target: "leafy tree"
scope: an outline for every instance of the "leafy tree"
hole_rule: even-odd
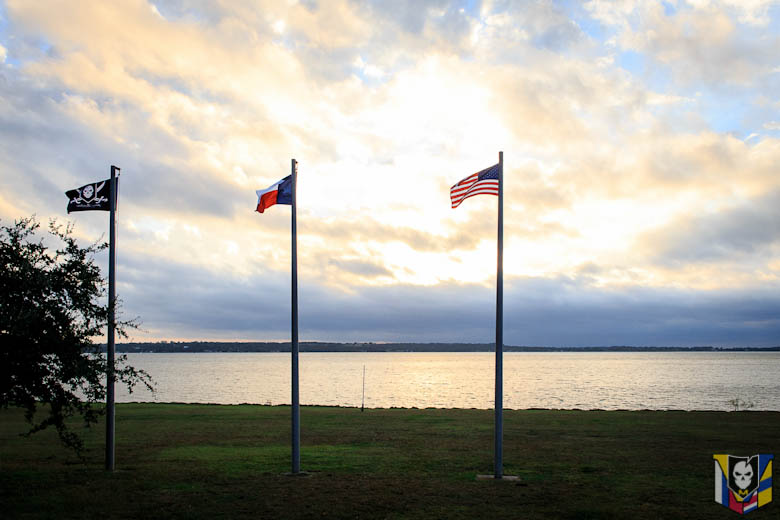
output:
[[[86,427],[95,424],[106,409],[100,403],[105,400],[107,390],[105,382],[107,362],[100,345],[92,342],[106,330],[108,317],[108,304],[105,297],[106,284],[94,262],[94,254],[109,246],[105,243],[96,243],[84,248],[80,247],[72,236],[72,225],[64,227],[51,220],[46,240],[36,235],[40,225],[34,217],[19,219],[11,226],[0,226],[0,397],[0,407],[18,406],[24,408],[26,420],[32,425],[26,436],[52,426],[56,428],[62,442],[82,457],[84,441],[65,424],[69,418],[80,415]],[[115,380],[126,385],[130,392],[139,383],[152,390],[150,375],[126,364],[126,356],[120,356],[115,365]],[[117,334],[126,338],[126,329],[137,327],[133,320],[116,323]],[[59,250],[48,247],[46,241],[60,244]],[[40,407],[49,413],[36,414]]]

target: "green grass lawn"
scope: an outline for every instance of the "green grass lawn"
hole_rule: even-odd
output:
[[[475,475],[493,472],[493,412],[488,410],[368,409],[305,407],[301,409],[301,467],[311,475],[290,478],[290,407],[159,404],[119,404],[116,415],[116,472],[104,471],[104,430],[102,425],[84,433],[89,449],[84,463],[60,445],[54,432],[46,431],[25,439],[18,434],[26,430],[21,410],[0,410],[0,518],[15,518],[564,518],[579,519],[736,518],[736,514],[713,502],[713,453],[780,455],[780,412],[707,412],[505,411],[504,448],[505,474],[520,476],[518,482],[476,481]],[[780,505],[773,503],[749,515],[755,518],[780,518]]]

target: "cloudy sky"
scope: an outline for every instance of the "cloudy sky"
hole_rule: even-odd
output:
[[[75,233],[87,243],[107,233],[107,213],[66,213],[65,190],[108,177],[111,163],[122,168],[119,213],[118,291],[126,317],[140,316],[143,329],[131,335],[137,341],[168,339],[280,340],[289,339],[290,281],[290,207],[280,206],[255,214],[256,192],[289,174],[291,158],[299,160],[298,237],[301,339],[341,341],[494,341],[497,198],[480,195],[451,210],[448,188],[465,176],[496,163],[502,149],[505,163],[505,343],[512,345],[674,345],[763,346],[780,344],[780,3],[771,0],[565,1],[134,0],[81,2],[6,0],[0,6],[0,218],[4,224],[28,215],[76,222]]]

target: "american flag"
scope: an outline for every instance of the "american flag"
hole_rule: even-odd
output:
[[[499,163],[471,175],[462,180],[452,187],[450,191],[452,208],[456,208],[467,198],[480,194],[499,195]]]

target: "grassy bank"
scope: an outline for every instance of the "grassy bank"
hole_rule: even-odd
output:
[[[492,472],[493,420],[491,410],[367,410],[320,407],[302,407],[302,468],[312,474],[306,478],[285,476],[289,466],[289,407],[150,404],[120,404],[117,408],[117,471],[111,475],[103,470],[103,426],[87,432],[87,463],[82,463],[58,444],[54,432],[44,432],[25,439],[17,435],[26,429],[20,410],[0,410],[0,488],[3,518],[263,518],[703,518],[735,518],[734,514],[713,502],[713,453],[780,455],[780,412],[677,412],[505,411],[505,473],[520,476],[520,482],[475,481],[475,474]],[[774,503],[750,515],[756,518],[780,518],[780,505]]]

